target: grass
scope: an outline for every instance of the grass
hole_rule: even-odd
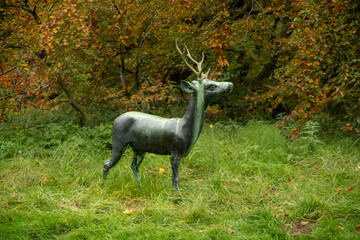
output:
[[[169,157],[147,154],[140,168],[143,188],[139,188],[130,167],[132,156],[131,150],[127,150],[121,160],[110,172],[106,181],[102,180],[102,163],[110,157],[110,150],[99,145],[94,133],[77,135],[50,146],[36,147],[36,141],[17,140],[19,136],[9,137],[3,144],[0,167],[0,239],[233,239],[355,239],[360,237],[360,152],[359,145],[352,139],[344,137],[324,136],[313,141],[306,138],[293,142],[288,141],[274,125],[253,120],[244,127],[231,123],[225,124],[205,125],[203,133],[189,156],[183,159],[180,166],[180,195],[171,188],[171,170]],[[158,168],[164,168],[165,172],[161,174]],[[5,153],[10,147],[14,152]],[[75,129],[68,127],[72,133]]]

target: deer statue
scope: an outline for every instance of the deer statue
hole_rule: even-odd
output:
[[[113,167],[120,159],[128,144],[133,149],[134,155],[131,167],[137,181],[141,187],[139,168],[144,158],[146,152],[164,155],[170,155],[172,170],[172,184],[176,191],[179,191],[179,177],[178,170],[181,158],[187,156],[193,147],[199,136],[202,130],[207,107],[225,94],[230,93],[233,88],[233,84],[229,82],[217,82],[207,79],[210,69],[205,74],[203,71],[202,66],[204,59],[204,52],[200,62],[195,61],[186,45],[183,51],[180,50],[176,41],[176,48],[185,63],[197,76],[197,80],[190,82],[182,80],[180,83],[184,91],[191,94],[189,105],[185,114],[182,118],[164,118],[157,116],[134,111],[125,113],[119,116],[114,122],[112,130],[112,154],[109,160],[105,161],[103,172],[104,179],[106,179],[109,169]],[[187,62],[186,56],[197,65],[197,70]]]

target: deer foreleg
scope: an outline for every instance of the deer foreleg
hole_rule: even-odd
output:
[[[120,146],[122,147],[118,148],[113,147],[112,154],[109,160],[105,161],[104,166],[103,172],[103,176],[104,180],[106,179],[109,169],[116,165],[116,164],[120,159],[122,155],[126,148],[126,144],[125,146]]]
[[[171,161],[172,171],[173,171],[172,178],[172,186],[176,188],[175,189],[178,193],[179,189],[179,179],[178,168],[180,164],[181,156],[180,156],[176,154],[171,154],[171,158],[170,156]]]
[[[142,187],[139,171],[139,167],[143,160],[145,153],[137,151],[134,150],[134,156],[132,164],[131,163],[131,168],[133,171],[136,179],[139,184],[140,188]]]

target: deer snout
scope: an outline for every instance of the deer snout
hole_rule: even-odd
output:
[[[226,90],[228,92],[226,93],[231,93],[233,89],[233,83],[229,82]]]

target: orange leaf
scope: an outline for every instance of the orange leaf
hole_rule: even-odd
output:
[[[77,209],[77,206],[79,202],[77,199],[73,204],[73,206],[72,204],[73,209]]]

